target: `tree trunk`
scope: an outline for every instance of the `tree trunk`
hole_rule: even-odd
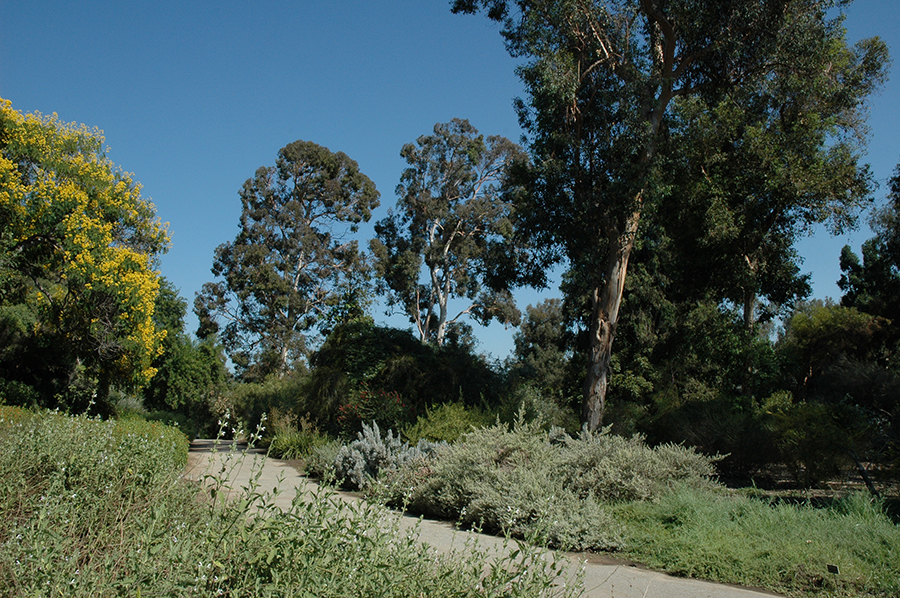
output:
[[[612,349],[624,288],[629,257],[632,250],[640,216],[640,208],[631,214],[626,224],[625,231],[614,236],[611,240],[602,284],[595,287],[592,293],[592,311],[590,337],[590,361],[583,391],[582,423],[587,425],[589,431],[596,431],[602,424],[605,411]]]

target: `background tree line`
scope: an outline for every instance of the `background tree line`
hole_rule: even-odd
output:
[[[841,304],[809,300],[810,290],[793,243],[818,223],[835,233],[856,226],[876,187],[864,162],[866,101],[885,78],[888,50],[878,38],[848,44],[836,2],[811,0],[733,0],[713,4],[679,0],[551,1],[455,0],[452,10],[495,19],[511,54],[519,59],[525,95],[517,101],[524,145],[480,133],[466,120],[453,119],[400,149],[408,166],[400,175],[396,204],[376,226],[367,251],[357,231],[380,203],[380,194],[351,158],[308,141],[291,142],[242,186],[239,234],[214,252],[213,276],[193,302],[201,324],[194,341],[184,330],[185,301],[150,273],[141,294],[144,318],[129,330],[111,325],[122,308],[97,291],[100,273],[67,287],[73,252],[52,253],[81,234],[48,221],[32,200],[63,188],[56,151],[42,161],[11,133],[22,119],[63,139],[73,128],[55,121],[4,111],[4,228],[2,354],[5,401],[76,406],[75,379],[106,413],[119,395],[137,396],[146,408],[175,412],[203,427],[228,405],[251,423],[272,407],[307,416],[319,427],[338,433],[340,415],[376,403],[400,423],[446,401],[509,415],[523,405],[562,425],[645,434],[653,441],[682,441],[728,456],[722,467],[736,476],[758,475],[769,463],[784,463],[807,485],[843,466],[896,465],[898,459],[896,326],[898,177],[893,179],[888,204],[871,217],[876,236],[864,245],[862,258],[844,249]],[[150,210],[134,198],[138,207],[106,215],[111,237],[92,237],[96,251],[138,248],[145,269],[166,244]],[[476,353],[472,325],[495,320],[519,327],[513,357],[492,365]],[[559,298],[519,311],[512,294],[518,286],[547,284],[544,272],[558,262],[565,267]],[[409,318],[414,334],[375,325],[370,311],[378,295]],[[138,188],[131,180],[114,173],[105,185],[115,190]],[[113,170],[94,146],[74,146],[74,155],[91,156]],[[35,347],[52,347],[59,356],[47,361]],[[89,197],[97,185],[75,179]],[[59,238],[43,239],[53,225]]]

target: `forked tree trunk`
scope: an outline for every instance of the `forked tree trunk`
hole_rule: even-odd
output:
[[[590,361],[583,391],[582,421],[592,433],[602,425],[606,404],[606,395],[608,389],[612,349],[623,293],[629,259],[632,250],[640,216],[640,209],[633,212],[626,224],[625,231],[615,236],[611,241],[602,285],[593,289],[592,296],[592,311],[590,335]]]

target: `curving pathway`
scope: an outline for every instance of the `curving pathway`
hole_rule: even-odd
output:
[[[692,579],[674,577],[663,573],[640,568],[632,564],[590,554],[566,554],[572,562],[572,572],[576,571],[579,565],[584,567],[584,596],[588,598],[770,598],[778,595],[765,591],[732,586]],[[296,492],[311,493],[319,489],[319,484],[302,475],[287,461],[269,458],[260,450],[246,450],[246,446],[232,447],[228,441],[196,440],[191,444],[186,475],[200,480],[205,474],[227,473],[227,485],[234,494],[250,484],[252,476],[257,473],[258,492],[263,493],[281,489],[274,503],[284,509],[289,508]],[[480,547],[498,551],[505,549],[503,538],[457,530],[449,523],[401,515],[402,528],[418,527],[419,540],[430,545],[436,550],[443,553],[465,546],[466,542],[476,536]],[[347,501],[359,501],[358,497],[349,493],[337,492],[338,496]]]

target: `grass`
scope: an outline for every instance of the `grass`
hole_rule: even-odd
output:
[[[715,483],[712,462],[680,446],[664,445],[651,449],[639,438],[626,439],[604,434],[571,437],[558,431],[548,433],[533,425],[518,424],[510,428],[500,425],[471,432],[428,458],[410,460],[394,471],[383,470],[373,493],[396,506],[501,533],[540,537],[560,549],[607,551],[676,575],[762,588],[793,596],[900,597],[900,529],[885,512],[885,504],[860,491],[829,502],[800,502],[731,491]]]
[[[824,508],[711,492],[680,489],[654,502],[629,503],[617,506],[614,514],[629,529],[624,554],[647,565],[678,575],[765,588],[793,596],[875,596],[894,597],[900,595],[900,528],[885,515],[880,503],[861,493],[850,494]],[[829,573],[829,565],[837,566],[838,574]]]
[[[570,596],[574,592],[554,585],[558,570],[540,559],[540,550],[523,549],[488,566],[487,552],[477,549],[440,557],[418,542],[414,531],[401,533],[397,516],[374,504],[349,505],[325,495],[295,499],[288,510],[276,509],[273,496],[258,494],[253,485],[238,496],[226,500],[224,492],[205,493],[182,477],[186,446],[184,437],[172,428],[145,421],[112,422],[3,408],[0,412],[0,596],[258,596],[386,596]],[[204,482],[220,487],[225,477],[212,475]]]

